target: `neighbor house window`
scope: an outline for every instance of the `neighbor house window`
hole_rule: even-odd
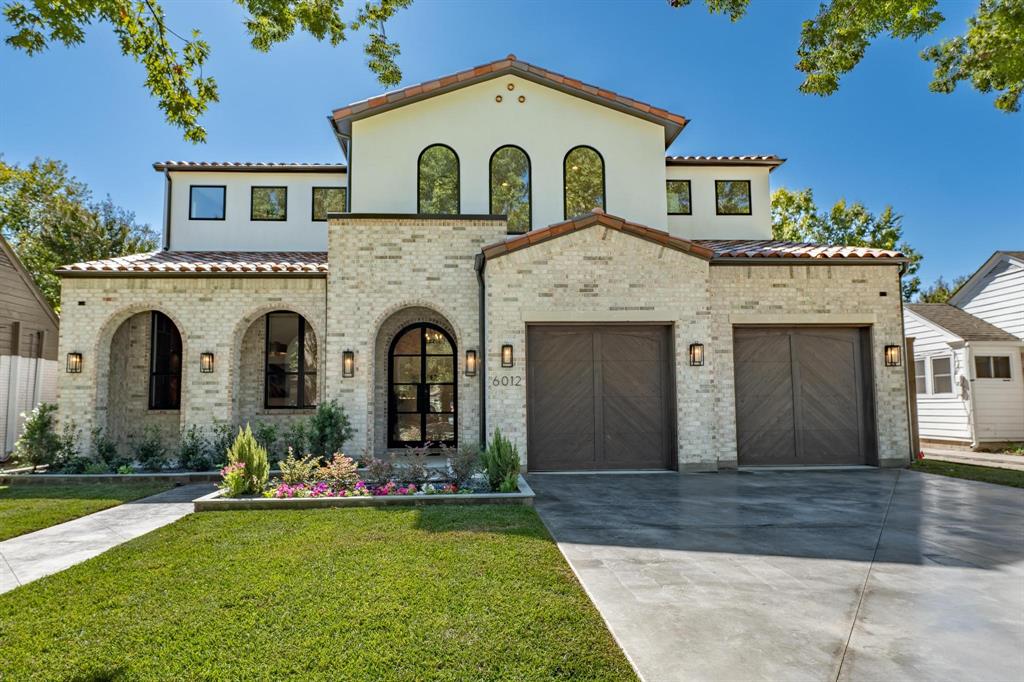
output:
[[[952,369],[952,357],[937,357],[931,358],[932,390],[932,394],[949,394],[953,393]]]
[[[327,213],[335,213],[344,212],[346,208],[347,189],[342,187],[314,187],[312,190],[312,221],[327,221]]]
[[[190,189],[189,220],[225,220],[225,206],[226,186],[191,185]]]
[[[421,152],[418,163],[417,212],[423,214],[442,215],[446,214],[455,215],[460,212],[459,158],[453,149],[443,144],[436,144],[426,148]]]
[[[1010,356],[975,356],[975,370],[977,378],[1011,379],[1010,366]]]
[[[721,215],[751,215],[751,183],[747,180],[716,180],[715,184],[716,196],[716,214]]]
[[[692,211],[691,204],[691,188],[689,180],[668,180],[666,184],[667,193],[668,215],[691,215]]]
[[[153,311],[151,322],[150,378],[149,387],[149,408],[175,410],[180,408],[182,356],[182,342],[180,334],[173,321],[161,312]]]
[[[291,312],[275,312],[266,315],[265,376],[265,407],[270,408],[299,408],[315,406],[317,397],[317,347],[315,335],[302,316]]]
[[[531,169],[530,160],[526,152],[518,147],[509,145],[497,149],[492,155],[490,161],[490,214],[506,215],[508,219],[508,231],[514,233],[528,232],[531,227]]]
[[[606,209],[604,162],[600,154],[592,147],[581,146],[571,149],[565,156],[563,166],[564,192],[564,215],[566,219],[591,212],[594,208]]]
[[[921,395],[927,393],[926,366],[925,360],[921,359],[915,361],[915,372],[916,394]]]
[[[287,219],[287,188],[282,186],[253,186],[251,190],[251,221],[283,221]]]

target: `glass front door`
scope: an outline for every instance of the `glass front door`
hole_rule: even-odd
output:
[[[389,399],[388,422],[388,447],[456,445],[456,350],[454,341],[447,332],[434,324],[420,323],[405,328],[396,337],[389,350],[388,360],[389,364],[388,387]]]

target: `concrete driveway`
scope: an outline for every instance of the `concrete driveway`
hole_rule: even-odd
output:
[[[710,474],[578,475],[532,474],[527,477],[537,493],[537,509],[634,666],[650,682],[677,680],[979,680],[989,682],[1024,679],[1024,490],[912,472],[871,470],[824,472],[750,472]]]

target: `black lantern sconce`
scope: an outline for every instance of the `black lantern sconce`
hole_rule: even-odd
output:
[[[474,377],[477,373],[477,350],[467,350],[465,354],[465,365],[464,372],[467,377]]]
[[[890,367],[898,367],[902,365],[902,348],[898,345],[886,345],[884,349],[884,356],[885,366]]]
[[[514,366],[513,346],[510,344],[504,344],[501,348],[501,366],[504,368],[510,368]]]
[[[214,370],[214,354],[211,352],[203,352],[200,356],[200,373],[212,373]]]
[[[350,350],[345,350],[342,355],[342,376],[346,378],[350,378],[354,376],[354,352]]]
[[[704,366],[704,345],[700,343],[691,343],[689,346],[689,364],[692,366]]]
[[[82,373],[83,357],[81,353],[77,352],[72,352],[67,354],[66,367],[66,373]]]

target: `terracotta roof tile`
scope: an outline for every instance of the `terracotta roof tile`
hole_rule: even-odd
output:
[[[327,252],[253,252],[231,251],[155,251],[101,260],[76,263],[63,266],[56,271],[60,274],[71,275],[85,273],[97,274],[108,273],[215,274],[289,273],[323,274],[327,272]]]
[[[898,251],[839,245],[827,245],[769,240],[706,240],[700,239],[693,242],[713,251],[716,259],[764,259],[775,258],[838,259],[901,260],[905,257]]]
[[[786,159],[773,155],[724,155],[716,156],[694,155],[684,156],[666,156],[666,165],[671,166],[745,166],[753,165],[768,166],[773,169],[783,164]]]
[[[212,161],[180,161],[168,160],[152,164],[156,171],[200,171],[204,170],[225,171],[303,171],[326,172],[345,172],[347,168],[346,164],[330,163],[276,162],[248,162]]]

